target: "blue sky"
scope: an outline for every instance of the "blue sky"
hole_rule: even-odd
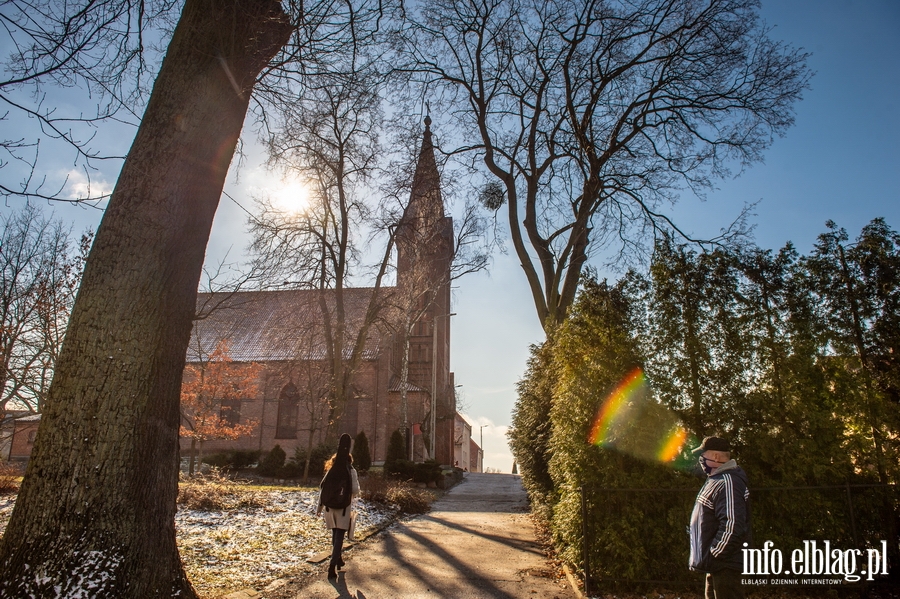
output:
[[[702,237],[716,235],[747,203],[758,202],[755,212],[756,240],[761,247],[778,248],[790,239],[801,252],[808,252],[830,218],[854,235],[873,218],[882,216],[896,229],[900,227],[900,154],[896,146],[900,130],[900,2],[895,0],[771,0],[763,3],[761,16],[774,29],[771,36],[812,52],[809,64],[816,73],[796,110],[796,124],[765,154],[765,163],[756,165],[734,180],[724,181],[702,201],[687,194],[668,213],[684,229]],[[490,272],[467,276],[454,288],[452,365],[461,394],[462,406],[477,441],[480,425],[484,425],[485,465],[509,472],[513,461],[504,436],[515,400],[515,384],[524,371],[529,345],[543,338],[520,267],[511,255],[497,254]],[[239,259],[244,247],[246,214],[224,197],[216,218],[208,252],[209,262],[216,263],[228,252],[231,260]],[[241,169],[234,169],[225,191],[250,207],[250,193],[271,183],[272,176],[261,167],[261,155],[251,151]],[[55,214],[72,223],[76,232],[99,221],[100,211],[75,206],[54,205]],[[62,158],[45,163],[57,177],[72,167]],[[121,146],[134,130],[100,133]],[[94,180],[110,188],[117,173],[102,170]],[[439,133],[441,122],[436,114],[433,129]],[[6,130],[16,125],[5,122]]]

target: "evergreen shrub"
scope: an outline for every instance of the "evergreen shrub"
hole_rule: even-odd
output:
[[[435,460],[428,460],[422,463],[418,463],[413,466],[412,478],[414,482],[421,483],[436,483],[443,478],[443,474],[440,464]]]
[[[384,472],[387,476],[404,481],[414,480],[417,464],[411,461],[403,459],[400,459],[389,462],[391,463],[386,462]]]
[[[320,444],[313,447],[310,454],[309,476],[313,478],[319,478],[324,476],[324,465],[327,460],[331,458],[334,453],[334,449],[329,445],[324,444]],[[292,462],[298,465],[298,472],[297,476],[302,476],[306,460],[307,453],[304,448],[298,447],[295,450]]]
[[[406,453],[404,437],[401,431],[397,428],[391,435],[388,446],[384,466],[384,473],[388,475],[399,472],[397,462],[406,460]]]
[[[215,453],[204,457],[202,462],[215,467],[226,470],[237,470],[247,468],[258,462],[261,452],[257,450],[235,450]]]
[[[360,431],[356,436],[354,441],[353,450],[354,465],[359,472],[365,474],[371,467],[372,462],[368,439],[364,431]]]
[[[257,468],[258,472],[263,476],[277,476],[280,469],[285,465],[286,455],[280,445],[276,444],[273,449],[263,456]]]
[[[554,359],[557,378],[550,416],[552,424],[550,471],[559,497],[553,509],[552,532],[562,557],[569,563],[580,564],[583,532],[580,488],[585,485],[590,489],[608,488],[699,487],[697,480],[668,466],[654,465],[608,448],[589,444],[588,439],[598,409],[609,394],[640,362],[640,356],[629,318],[628,306],[620,288],[586,280],[569,318],[558,330]],[[647,578],[648,567],[667,564],[672,575],[686,574],[687,555],[672,546],[689,548],[683,530],[689,519],[692,495],[686,495],[688,511],[675,516],[667,509],[656,509],[660,503],[651,496],[638,494],[619,505],[615,517],[610,517],[605,504],[621,499],[614,495],[604,495],[590,512],[593,521],[587,523],[595,541],[591,549],[592,574],[611,578]],[[633,430],[628,433],[639,437],[645,431]],[[666,523],[670,520],[677,522],[675,531]],[[684,511],[677,502],[671,509]],[[686,542],[677,544],[679,537]]]
[[[525,376],[517,385],[518,398],[512,414],[512,425],[508,433],[510,447],[521,470],[523,487],[527,490],[533,513],[543,521],[550,522],[554,500],[554,484],[549,469],[550,443],[552,428],[550,416],[555,378],[553,367],[553,341],[551,333],[543,344],[532,346]]]

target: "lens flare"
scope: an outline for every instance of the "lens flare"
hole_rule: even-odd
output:
[[[588,438],[589,443],[623,452],[643,460],[661,463],[673,463],[677,461],[690,438],[688,433],[674,413],[651,398],[645,376],[642,370],[638,368],[628,374],[605,399],[599,408]]]
[[[670,433],[668,437],[664,439],[657,455],[657,460],[664,463],[674,461],[680,454],[689,436],[686,430],[679,425]]]
[[[601,406],[596,418],[589,437],[589,443],[603,446],[610,437],[610,433],[616,429],[616,425],[622,423],[628,416],[630,409],[634,406],[629,403],[629,398],[635,399],[638,394],[644,391],[646,382],[643,372],[639,369],[635,369],[613,390]]]

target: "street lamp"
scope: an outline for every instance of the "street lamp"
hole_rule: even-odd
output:
[[[436,326],[438,318],[448,318],[457,314],[455,313],[449,313],[433,317],[432,326],[433,345],[432,358],[432,381],[431,404],[431,410],[429,426],[430,431],[429,446],[429,451],[431,458],[436,460],[435,449],[436,423],[436,408],[437,404],[436,400],[437,392],[437,349],[438,345],[437,338],[437,328]]]
[[[490,426],[488,425],[480,425],[480,442],[479,449],[481,456],[480,472],[484,472],[483,459],[484,452],[483,443],[483,428]]]

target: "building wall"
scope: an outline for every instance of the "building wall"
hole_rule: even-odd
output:
[[[10,461],[27,461],[32,451],[39,424],[39,419],[26,421],[20,420],[16,421],[11,443],[9,457]]]
[[[453,436],[454,442],[454,465],[467,470],[471,471],[470,464],[470,457],[471,425],[460,416],[456,415],[454,423],[454,432]]]
[[[470,452],[469,450],[470,461],[469,472],[483,472],[483,453],[477,443],[472,439],[470,439]]]
[[[253,434],[233,440],[211,440],[203,443],[203,455],[232,450],[249,450],[270,451],[277,443],[290,459],[298,447],[305,449],[324,443],[331,411],[324,398],[324,382],[321,363],[269,363],[261,372],[256,392],[245,397],[240,403],[240,424],[254,423]],[[353,379],[354,397],[348,401],[335,434],[347,433],[354,437],[363,430],[368,438],[373,461],[379,462],[385,459],[390,436],[401,424],[401,393],[389,391],[388,387],[391,377],[389,352],[382,352],[378,359],[363,362]],[[280,397],[288,382],[298,388],[294,435],[283,434],[290,431],[279,430],[279,410],[288,407],[288,403],[281,404]],[[430,394],[411,390],[407,395],[409,425],[419,424],[425,426],[426,414],[429,408]],[[420,461],[426,458],[424,440],[420,434],[414,438],[414,458]],[[183,436],[181,440],[182,457],[189,456],[191,439]]]

